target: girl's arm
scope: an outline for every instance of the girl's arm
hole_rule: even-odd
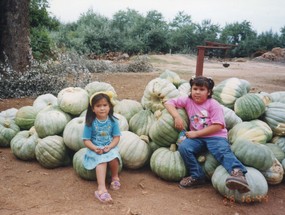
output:
[[[196,131],[187,131],[186,133],[186,137],[189,138],[194,138],[201,137],[213,134],[219,131],[223,128],[223,126],[219,124],[213,124],[209,126],[200,130]]]
[[[164,104],[165,107],[173,118],[174,120],[175,129],[176,127],[179,131],[180,130],[186,129],[184,127],[183,121],[176,108],[176,107],[170,104]]]
[[[114,136],[112,141],[109,145],[105,146],[103,150],[105,153],[109,151],[116,146],[117,146],[120,140],[120,136]]]
[[[85,146],[91,150],[97,153],[98,154],[102,154],[103,152],[103,150],[98,147],[95,146],[91,141],[92,140],[86,139],[83,140]]]

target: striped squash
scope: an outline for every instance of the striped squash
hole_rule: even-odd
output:
[[[265,112],[265,108],[266,108],[265,104],[261,98],[257,95],[253,93],[248,93],[236,99],[234,106],[234,110],[237,115],[244,121],[248,121],[252,120],[257,119]]]
[[[285,136],[285,103],[277,102],[273,102],[269,104],[264,114],[264,121],[269,125],[272,130],[274,135],[283,136]]]

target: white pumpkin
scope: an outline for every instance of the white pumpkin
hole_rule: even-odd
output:
[[[80,115],[83,111],[87,109],[89,104],[89,97],[87,91],[79,87],[69,87],[64,89],[59,92],[57,97],[58,99],[58,104],[59,106],[64,112],[69,113],[76,116]]]
[[[65,127],[63,132],[63,136],[64,142],[66,146],[74,151],[78,151],[80,149],[85,147],[85,146],[82,139],[83,132],[85,124],[85,117],[76,117],[69,121]]]
[[[58,106],[57,97],[51,94],[45,94],[38,96],[35,100],[34,99],[33,106],[36,110],[38,112],[49,106]]]

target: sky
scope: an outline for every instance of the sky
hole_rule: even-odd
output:
[[[128,9],[132,9],[138,11],[141,15],[145,16],[148,11],[155,10],[161,13],[166,21],[170,23],[180,10],[186,14],[191,16],[192,22],[199,23],[206,19],[211,20],[211,23],[219,25],[223,27],[227,24],[231,24],[236,22],[240,23],[245,20],[250,22],[253,30],[257,31],[257,33],[267,32],[271,30],[275,33],[280,33],[280,29],[285,26],[285,0],[71,0],[48,0],[49,4],[49,12],[60,20],[61,22],[66,23],[77,21],[79,17],[90,9],[95,13],[112,19],[113,15],[120,10],[126,11]]]

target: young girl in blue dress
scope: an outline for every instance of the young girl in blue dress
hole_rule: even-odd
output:
[[[119,171],[121,158],[120,157],[119,150],[117,145],[120,139],[121,134],[118,121],[113,115],[112,93],[108,92],[97,92],[90,97],[90,102],[87,110],[83,135],[83,139],[84,143],[87,148],[83,163],[84,167],[89,170],[95,169],[98,186],[98,190],[95,191],[96,198],[103,202],[112,202],[112,198],[106,187],[106,181],[107,167],[111,168],[110,169],[112,181],[110,185],[110,189],[117,190],[120,188]]]

